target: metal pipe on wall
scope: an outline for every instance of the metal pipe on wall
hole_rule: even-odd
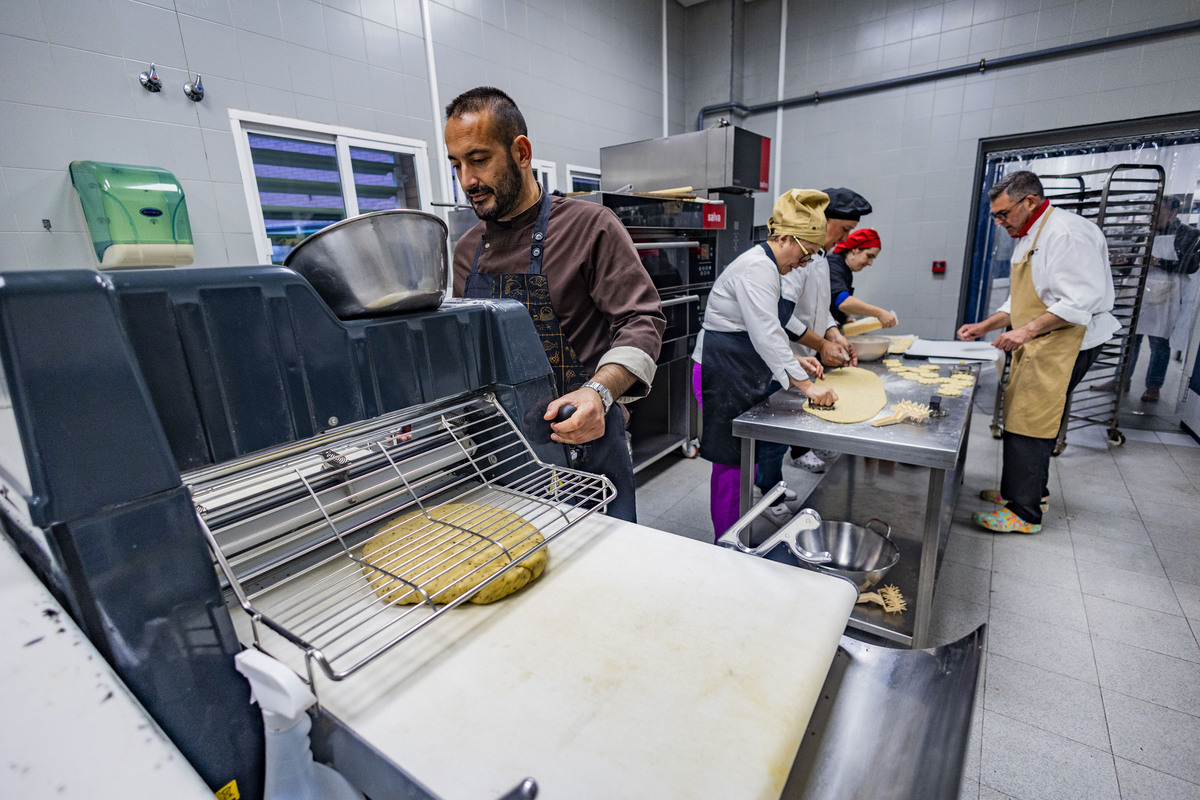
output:
[[[663,138],[669,136],[668,101],[668,19],[667,0],[662,0],[661,6],[662,28],[662,39],[661,43],[662,55],[662,133]]]
[[[442,202],[454,204],[453,190],[448,169],[448,157],[443,136],[438,125],[442,112],[438,87],[429,10],[429,0],[420,0],[421,15],[424,34],[424,45],[429,77],[430,97],[432,108],[432,118],[434,122],[434,138],[438,161],[438,168],[442,194]]]
[[[777,88],[777,101],[784,100],[788,4],[787,0],[780,0],[781,6],[778,77]],[[771,182],[775,195],[781,194],[781,170],[783,126],[783,109],[781,105],[776,111],[774,159]]]
[[[815,91],[811,94],[749,106],[733,101],[703,107],[697,114],[696,130],[702,130],[705,115],[718,111],[737,110],[747,116],[779,109],[866,94],[979,72],[1043,61],[1092,50],[1147,41],[1200,31],[1200,20],[1118,35],[988,60],[984,59],[961,66],[945,68],[897,78],[866,83],[822,93]]]

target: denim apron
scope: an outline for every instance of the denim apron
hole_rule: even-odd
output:
[[[547,232],[553,197],[543,191],[531,243],[529,267],[526,273],[485,274],[479,272],[479,263],[483,250],[482,238],[474,256],[465,285],[464,297],[474,299],[511,299],[520,302],[529,312],[552,369],[559,397],[580,388],[591,376],[578,358],[560,324],[551,302],[548,280],[542,272],[542,262],[547,244]],[[626,443],[624,413],[618,403],[613,403],[605,417],[605,432],[601,438],[583,445],[569,446],[572,467],[607,476],[617,489],[617,496],[608,506],[607,515],[636,523],[632,460]]]

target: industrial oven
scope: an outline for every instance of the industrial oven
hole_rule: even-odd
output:
[[[262,721],[232,657],[253,645],[289,664],[317,693],[312,745],[317,758],[338,767],[367,797],[533,797],[536,778],[548,797],[675,796],[834,797],[902,781],[921,797],[956,797],[981,650],[980,632],[939,650],[902,652],[838,640],[858,593],[848,582],[607,518],[601,512],[614,493],[606,479],[570,469],[563,447],[550,441],[541,412],[554,394],[552,375],[526,311],[510,301],[446,301],[438,309],[360,320],[339,320],[305,280],[285,267],[259,266],[211,269],[5,273],[0,284],[0,436],[0,500],[5,534],[213,791],[236,782],[241,797],[262,796]],[[540,533],[537,541],[481,543],[481,559],[440,560],[421,573],[506,568],[483,574],[491,587],[541,550],[551,554],[541,581],[492,606],[438,601],[440,589],[394,564],[417,551],[393,550],[394,561],[370,561],[364,550],[397,515],[440,520],[473,535],[514,514]],[[872,747],[861,740],[882,718],[894,728]],[[864,766],[882,754],[890,767]]]
[[[723,203],[703,200],[598,192],[580,195],[580,199],[600,203],[614,211],[631,236],[643,264],[658,290],[666,323],[654,384],[648,396],[629,406],[629,427],[635,472],[678,448],[690,458],[698,453],[698,415],[692,392],[691,357],[701,327],[707,298],[717,274],[718,238],[725,230],[726,209]]]

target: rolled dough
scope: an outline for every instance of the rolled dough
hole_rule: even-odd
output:
[[[841,423],[852,423],[861,422],[872,418],[886,405],[887,399],[881,378],[871,371],[855,367],[845,367],[827,372],[821,385],[834,390],[838,397],[833,410],[829,410],[811,406],[806,402],[803,407],[806,412],[827,421]]]
[[[425,602],[425,594],[413,587],[418,585],[435,604],[445,604],[473,591],[484,581],[545,540],[537,529],[516,513],[474,504],[446,504],[430,511],[430,518],[418,511],[393,520],[363,546],[364,571],[376,592],[385,602],[403,605]],[[516,591],[541,576],[548,559],[547,548],[542,548],[470,598],[470,602],[481,604],[492,603]]]

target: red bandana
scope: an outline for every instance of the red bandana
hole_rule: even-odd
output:
[[[1036,209],[1024,225],[1012,238],[1021,238],[1025,236],[1034,224],[1049,206],[1048,200],[1043,200],[1042,204]]]

